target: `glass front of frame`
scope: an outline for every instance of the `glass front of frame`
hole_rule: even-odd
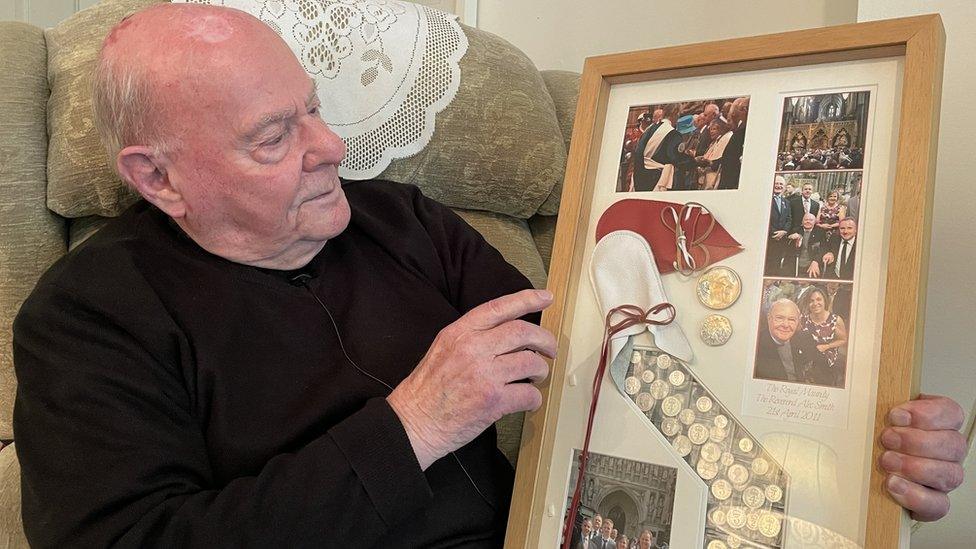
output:
[[[637,221],[656,252],[655,231],[667,231],[667,216],[648,202],[701,203],[741,251],[713,248],[709,257],[691,254],[693,260],[728,268],[701,280],[702,270],[682,274],[657,260],[663,291],[678,313],[674,322],[690,344],[690,357],[664,351],[649,331],[623,338],[612,348],[609,372],[603,383],[590,450],[604,463],[620,463],[624,470],[674,470],[674,496],[650,502],[635,491],[591,492],[574,523],[616,512],[630,547],[639,547],[643,517],[661,515],[654,505],[669,505],[667,528],[656,524],[655,540],[667,536],[670,547],[853,547],[864,546],[886,270],[891,211],[902,59],[879,59],[617,85],[611,87],[585,234],[587,238],[573,315],[567,319],[570,334],[565,379],[578,381],[564,386],[546,504],[565,511],[575,485],[576,464],[590,400],[590,386],[599,358],[607,296],[622,296],[645,283],[641,263],[625,245],[608,255],[596,244],[608,225],[628,226],[612,217],[644,208],[649,213]],[[542,519],[542,545],[557,546],[566,511]],[[601,261],[613,261],[618,274],[611,283],[599,275]],[[620,268],[621,262],[636,266],[632,280]]]

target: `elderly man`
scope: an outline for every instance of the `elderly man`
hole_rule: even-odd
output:
[[[773,303],[767,314],[767,320],[764,329],[760,330],[754,377],[762,379],[821,385],[829,385],[834,383],[835,379],[823,354],[818,351],[814,339],[809,333],[799,330],[800,320],[800,311],[796,304],[788,299],[780,299]]]
[[[789,246],[793,256],[785,259],[782,270],[785,275],[795,277],[819,278],[821,274],[820,264],[822,248],[826,245],[826,236],[824,230],[816,226],[816,216],[811,213],[802,214],[802,222],[796,232],[790,235]]]
[[[499,546],[513,480],[511,468],[496,449],[492,423],[506,413],[538,407],[542,396],[528,380],[542,380],[556,345],[550,333],[517,319],[548,306],[551,295],[526,289],[529,283],[454,214],[408,187],[379,181],[340,185],[336,172],[345,147],[319,118],[315,89],[299,63],[279,37],[256,19],[238,11],[203,5],[157,4],[123,21],[106,37],[95,78],[97,120],[119,174],[145,198],[51,268],[22,307],[15,324],[15,359],[19,384],[14,421],[23,479],[23,515],[26,534],[34,546],[207,547],[328,546],[348,538],[365,547]],[[940,451],[919,456],[891,452],[891,494],[923,519],[944,516],[957,458],[944,452],[947,428],[962,417],[952,402],[931,400],[905,403],[890,415],[903,448],[929,448],[938,434]]]
[[[550,333],[518,319],[550,304],[547,292],[527,290],[529,283],[453,213],[407,186],[368,181],[341,186],[336,171],[346,148],[320,118],[314,85],[289,48],[271,29],[244,12],[198,5],[160,4],[126,19],[106,37],[95,78],[97,114],[119,174],[145,198],[51,269],[22,308],[15,329],[18,390],[15,424],[23,474],[23,517],[28,539],[37,546],[328,546],[337,539],[355,539],[363,547],[498,546],[504,534],[513,470],[497,449],[492,423],[507,413],[538,407],[542,396],[531,382],[544,378],[556,345]]]

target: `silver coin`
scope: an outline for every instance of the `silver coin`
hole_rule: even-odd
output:
[[[729,498],[732,494],[732,487],[729,482],[724,479],[718,479],[711,483],[711,493],[718,501],[723,501]]]
[[[742,491],[742,499],[746,506],[755,509],[762,507],[765,503],[766,499],[761,489],[755,486],[749,486]]]
[[[645,369],[640,375],[641,381],[648,384],[653,383],[656,377],[654,371],[650,369]]]
[[[722,451],[720,446],[712,442],[707,442],[701,447],[700,456],[702,460],[710,462],[718,462],[722,455]]]
[[[726,522],[726,513],[723,509],[719,508],[712,511],[710,515],[712,523],[718,526],[723,526]]]
[[[729,452],[723,452],[723,453],[720,459],[720,462],[727,467],[735,463],[735,458],[733,454]]]
[[[688,436],[692,443],[696,445],[701,445],[708,441],[709,431],[707,427],[700,423],[694,423],[688,427]]]
[[[679,412],[678,417],[679,421],[685,425],[688,426],[695,422],[696,416],[693,410],[689,409],[684,409]]]
[[[676,369],[676,370],[671,371],[668,377],[669,382],[676,387],[680,386],[684,384],[686,380],[686,375],[681,371]]]
[[[751,468],[752,472],[756,475],[762,476],[767,474],[770,469],[770,465],[768,461],[762,457],[759,457],[752,461]]]
[[[643,412],[647,412],[651,410],[653,406],[654,401],[650,394],[646,393],[639,393],[635,398],[635,403],[639,409]]]
[[[756,531],[759,529],[760,521],[762,514],[758,511],[753,510],[747,513],[746,526],[749,530]]]
[[[705,413],[709,412],[713,407],[713,401],[707,396],[700,396],[696,401],[696,407],[700,412]]]
[[[781,532],[781,520],[771,512],[764,512],[759,519],[759,530],[762,535],[770,538],[774,538]]]
[[[629,395],[635,395],[640,391],[641,387],[641,380],[636,377],[627,377],[625,380],[625,384],[624,388],[625,392]]]
[[[684,435],[678,435],[673,439],[672,444],[675,450],[681,457],[684,457],[691,453],[692,448],[692,444],[688,437]]]
[[[742,529],[746,524],[746,512],[744,508],[736,506],[733,506],[727,511],[726,516],[727,523],[731,528]]]
[[[776,503],[780,501],[783,495],[782,487],[774,484],[766,485],[765,492],[765,498],[771,502]]]
[[[682,403],[678,396],[667,396],[662,402],[661,407],[662,412],[667,416],[672,417],[678,415],[681,410]]]
[[[666,417],[662,419],[660,428],[662,433],[667,436],[671,437],[677,434],[681,431],[681,426],[677,419],[673,417]]]
[[[720,428],[716,426],[712,426],[709,431],[709,438],[714,442],[722,442],[727,438],[728,434],[728,430]]]
[[[711,480],[717,476],[719,469],[718,464],[716,463],[703,460],[699,460],[696,465],[696,471],[703,480]]]
[[[664,399],[670,392],[670,385],[664,380],[659,379],[650,384],[650,393],[652,397],[658,400]]]
[[[672,360],[670,356],[662,353],[656,357],[657,366],[662,369],[666,369],[670,368],[672,364]]]
[[[725,429],[728,425],[728,418],[721,414],[718,415],[712,420],[716,427]]]
[[[748,438],[741,438],[738,443],[739,449],[743,452],[748,453],[752,451],[754,447],[754,444],[752,440]]]
[[[738,463],[736,463],[728,467],[726,475],[733,485],[740,486],[746,483],[749,479],[749,473],[745,466]]]
[[[737,549],[741,546],[742,542],[742,538],[734,533],[730,533],[727,538],[727,542],[728,546],[732,549]]]
[[[710,314],[704,319],[700,329],[700,338],[707,346],[721,346],[728,342],[732,334],[732,328],[730,320],[725,316],[717,314]]]

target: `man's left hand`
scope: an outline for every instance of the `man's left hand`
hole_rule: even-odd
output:
[[[893,498],[911,513],[912,518],[921,521],[933,521],[944,517],[949,511],[948,493],[961,485],[963,478],[962,462],[967,450],[966,440],[959,431],[963,424],[965,414],[960,406],[953,400],[942,396],[920,395],[918,399],[904,403],[892,409],[888,415],[890,426],[883,431],[880,441],[887,450],[881,457],[880,466],[890,474],[886,480],[886,487]]]

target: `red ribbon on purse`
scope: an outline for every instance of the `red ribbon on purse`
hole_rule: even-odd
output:
[[[675,319],[676,311],[672,304],[665,302],[657,305],[646,311],[637,306],[626,304],[613,308],[607,313],[605,321],[605,331],[599,364],[594,379],[592,390],[592,398],[583,446],[580,453],[580,460],[576,485],[571,505],[564,524],[562,549],[571,549],[572,527],[579,506],[584,475],[589,455],[589,447],[595,414],[599,397],[599,390],[608,365],[608,358],[611,338],[618,333],[638,324],[653,325],[668,325]],[[669,312],[668,317],[661,320],[656,320],[651,317],[665,311]],[[613,322],[614,315],[622,315],[623,319],[618,322]]]

